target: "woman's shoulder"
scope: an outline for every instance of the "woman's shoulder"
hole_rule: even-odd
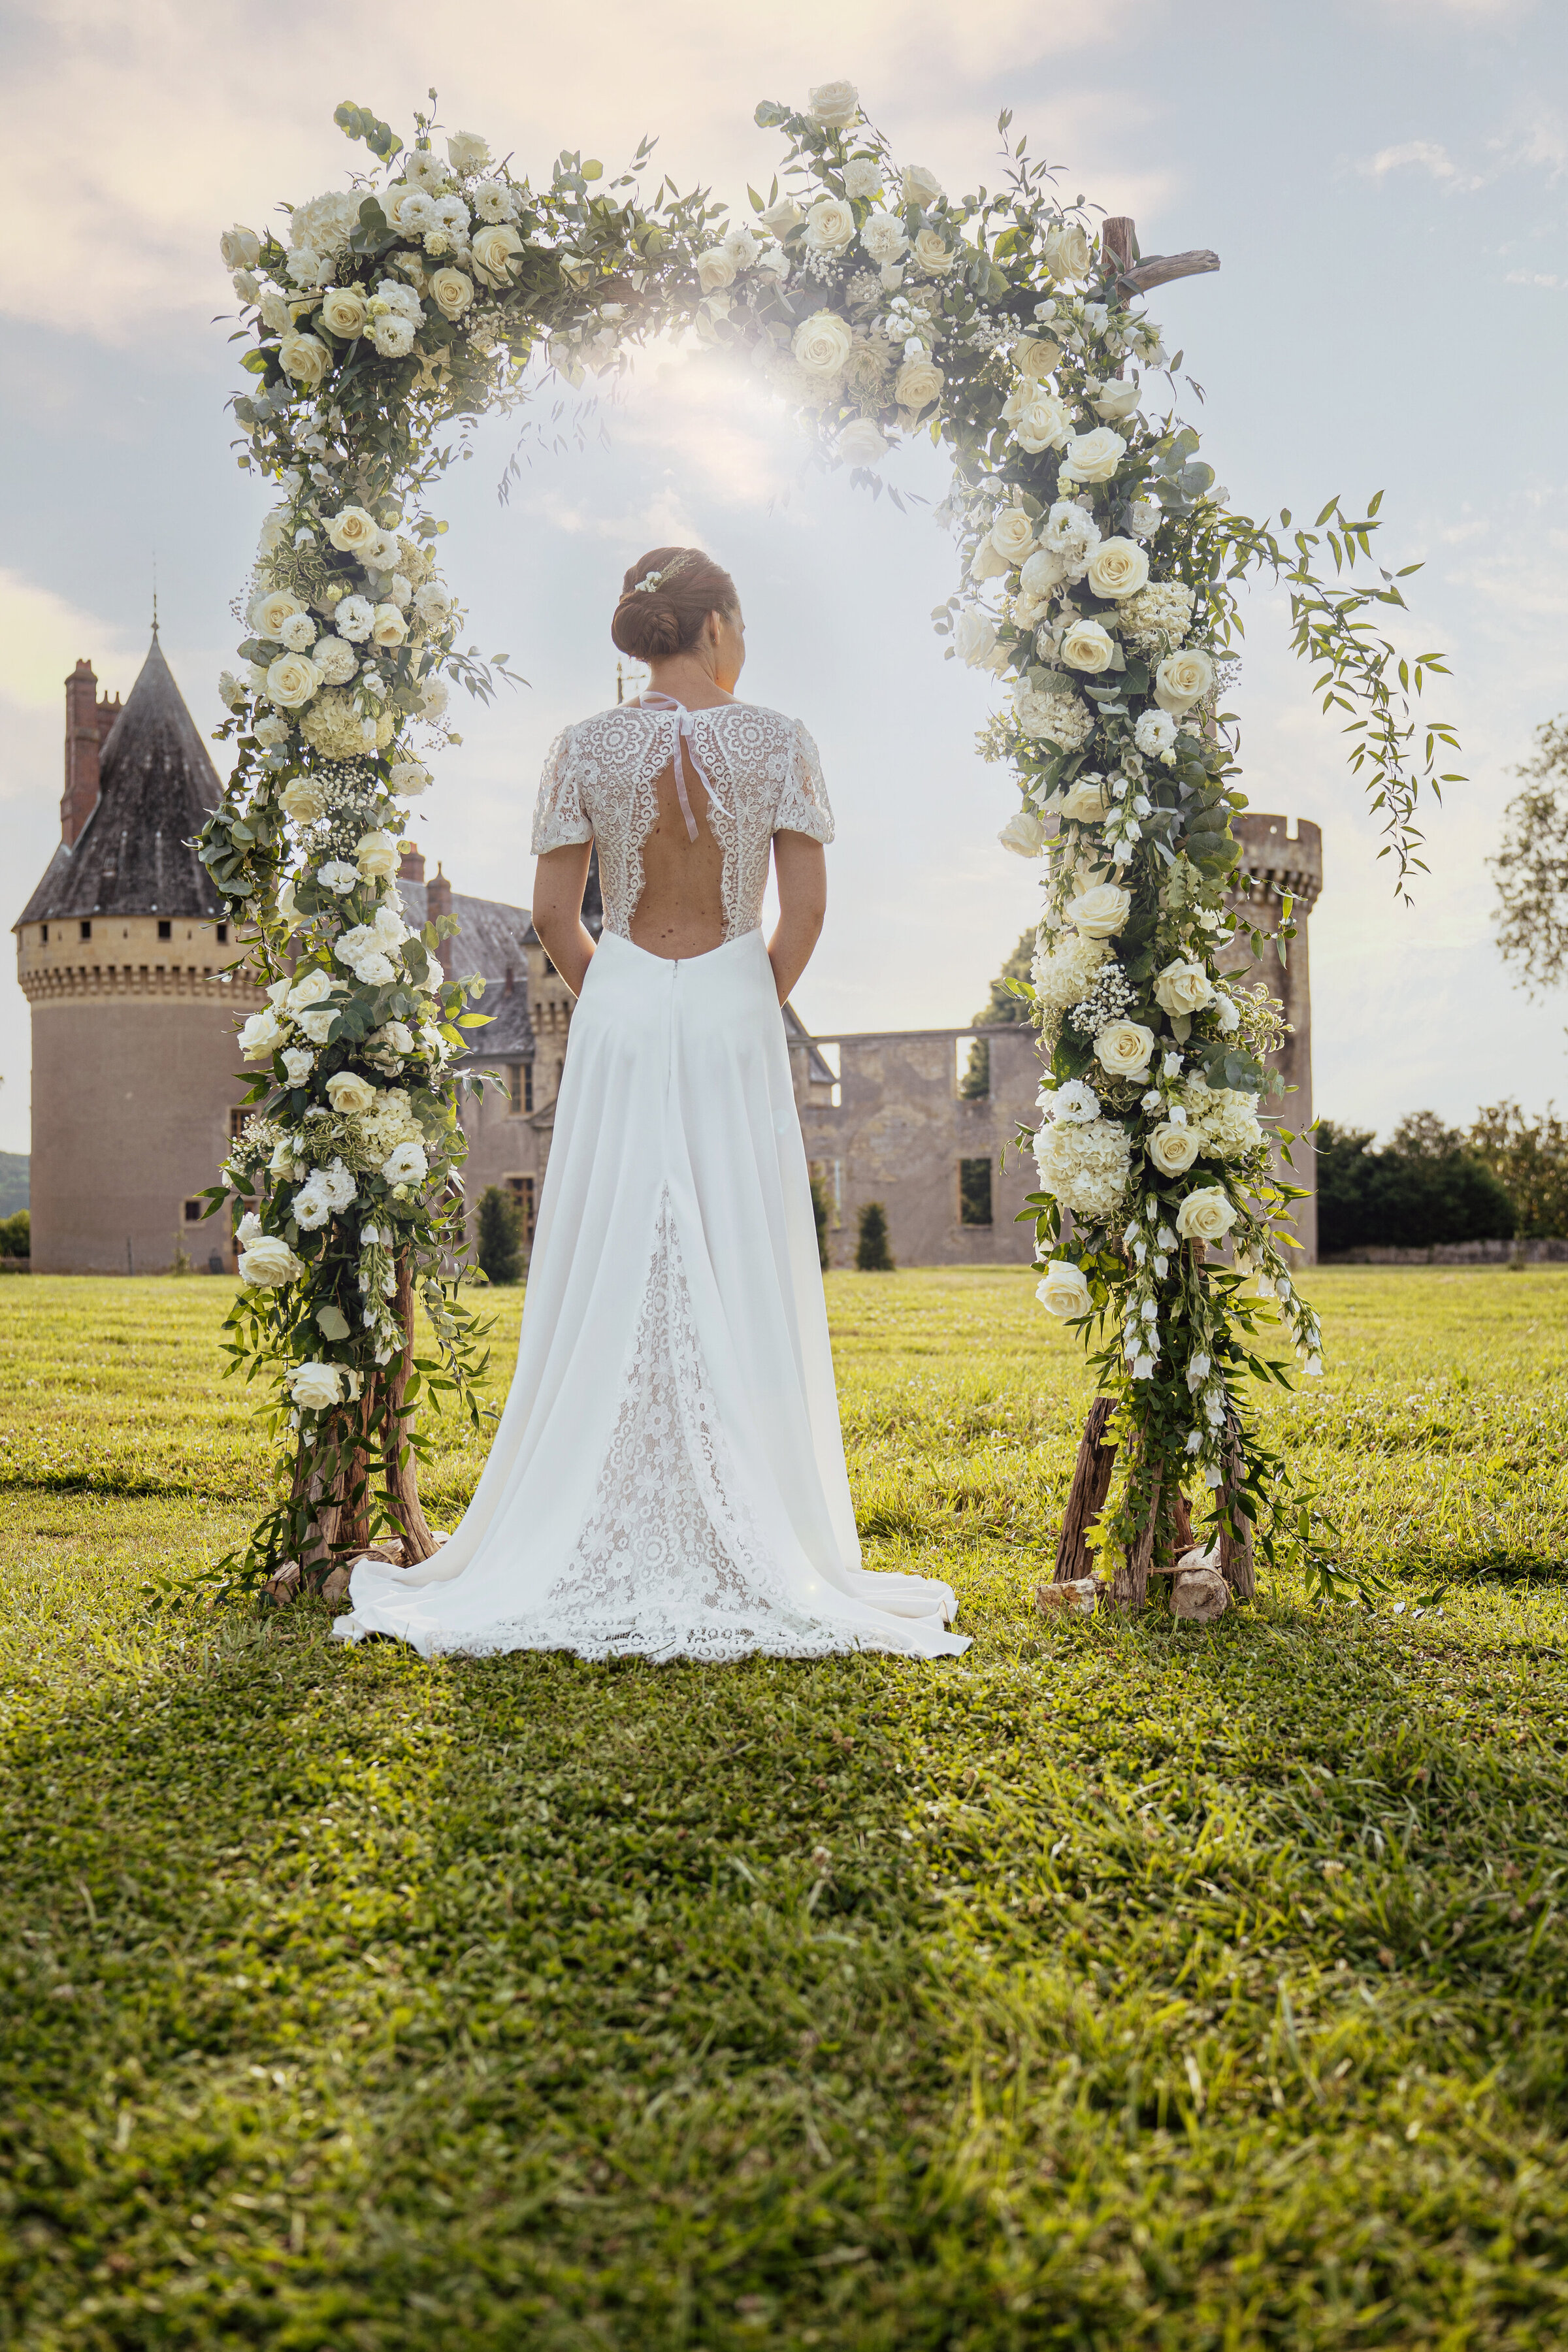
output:
[[[716,718],[726,715],[761,725],[768,730],[792,734],[805,731],[802,722],[792,715],[766,706],[736,698],[726,704],[711,706],[696,715]]]

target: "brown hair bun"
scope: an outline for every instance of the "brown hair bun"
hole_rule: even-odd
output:
[[[617,649],[636,659],[649,662],[685,651],[696,643],[710,612],[731,614],[738,610],[739,599],[731,577],[700,550],[670,546],[648,551],[625,573],[622,594],[611,622],[611,637]],[[639,585],[655,573],[660,576],[654,586]]]

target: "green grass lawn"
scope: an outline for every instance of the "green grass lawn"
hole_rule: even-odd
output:
[[[268,1616],[150,1612],[141,1589],[226,1551],[262,1496],[264,1455],[216,1349],[227,1286],[213,1280],[0,1282],[0,2345],[33,2351],[257,2346],[310,2352],[1073,2347],[1562,2347],[1568,2342],[1568,1968],[1563,1932],[1568,1732],[1568,1278],[1527,1273],[1333,1270],[1310,1278],[1331,1347],[1329,1379],[1270,1411],[1387,1598],[1321,1614],[1285,1587],[1203,1632],[1170,1621],[1043,1622],[1034,1612],[1087,1396],[1076,1351],[1015,1270],[828,1277],[851,1468],[868,1561],[946,1575],[976,1643],[963,1661],[601,1668],[545,1655],[427,1664],[385,1645],[330,1647],[319,1605]],[[478,1475],[478,1450],[454,1444],[426,1482],[435,1518],[450,1525]],[[498,1293],[503,1380],[521,1301]]]

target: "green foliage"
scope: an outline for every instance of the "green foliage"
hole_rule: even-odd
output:
[[[25,1259],[30,1255],[30,1213],[26,1207],[0,1221],[0,1257]]]
[[[1492,1168],[1467,1145],[1465,1137],[1427,1112],[1412,1114],[1401,1122],[1384,1150],[1373,1150],[1373,1132],[1340,1128],[1321,1119],[1316,1129],[1320,1251],[1329,1258],[1368,1246],[1420,1247],[1482,1239],[1509,1239],[1517,1229],[1515,1205]]]
[[[8,1217],[29,1204],[30,1160],[28,1154],[0,1152],[0,1218]]]
[[[1499,946],[1504,957],[1519,968],[1524,985],[1534,994],[1560,984],[1568,970],[1568,716],[1538,728],[1534,757],[1515,770],[1527,787],[1505,806],[1501,844],[1490,865],[1500,901]]]
[[[1568,1122],[1559,1118],[1551,1105],[1538,1119],[1527,1119],[1516,1103],[1509,1099],[1480,1110],[1469,1132],[1468,1146],[1472,1154],[1490,1171],[1508,1195],[1518,1221],[1517,1231],[1523,1239],[1568,1236]]]
[[[873,1202],[863,1205],[858,1213],[858,1240],[855,1264],[858,1271],[879,1273],[895,1271],[890,1250],[885,1204]]]
[[[991,984],[987,1002],[973,1017],[977,1024],[1017,1025],[1030,1024],[1033,1015],[1031,992],[1027,985],[1036,949],[1036,934],[1033,929],[1025,932]],[[959,1089],[961,1098],[984,1100],[990,1094],[990,1061],[988,1042],[982,1037],[972,1040]]]
[[[868,1565],[947,1575],[975,1648],[935,1669],[869,1655],[729,1667],[585,1667],[558,1654],[426,1664],[390,1645],[331,1646],[325,1610],[147,1615],[140,1588],[238,1539],[267,1455],[214,1373],[223,1286],[30,1278],[0,1303],[0,2195],[5,2198],[0,2329],[18,2344],[418,2352],[742,2351],[751,2344],[993,2352],[1109,2343],[1321,2352],[1463,2342],[1465,2352],[1543,2352],[1559,2340],[1568,2248],[1568,1965],[1554,1904],[1568,1858],[1562,1748],[1568,1710],[1563,1276],[1317,1271],[1310,1280],[1334,1343],[1323,1390],[1264,1401],[1268,1428],[1328,1493],[1352,1559],[1394,1580],[1377,1610],[1310,1611],[1289,1580],[1202,1634],[1167,1618],[1047,1624],[1034,1611],[1088,1398],[1080,1349],[1036,1309],[1026,1270],[828,1277],[853,1489]],[[14,1475],[47,1448],[100,1468],[91,1494]],[[456,1516],[481,1466],[470,1444],[439,1506]],[[1436,1568],[1452,1580],[1440,1612],[1415,1610]],[[521,1297],[497,1297],[510,1363]]]
[[[820,1267],[826,1272],[830,1263],[828,1233],[829,1229],[829,1206],[820,1176],[814,1171],[810,1178],[811,1197]]]
[[[516,1202],[502,1188],[491,1185],[481,1194],[478,1209],[476,1255],[486,1277],[494,1285],[516,1284],[522,1276],[524,1239],[521,1215]]]

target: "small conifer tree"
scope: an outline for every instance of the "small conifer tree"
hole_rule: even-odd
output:
[[[490,1282],[504,1285],[515,1284],[522,1275],[522,1224],[519,1206],[501,1187],[489,1186],[481,1196],[479,1206],[477,1254],[480,1266]]]
[[[856,1266],[858,1271],[894,1271],[895,1265],[889,1246],[885,1204],[874,1202],[864,1204],[859,1213]]]
[[[825,1271],[829,1267],[828,1223],[828,1208],[819,1177],[813,1172],[810,1181],[811,1195],[816,1234],[820,1267]]]

